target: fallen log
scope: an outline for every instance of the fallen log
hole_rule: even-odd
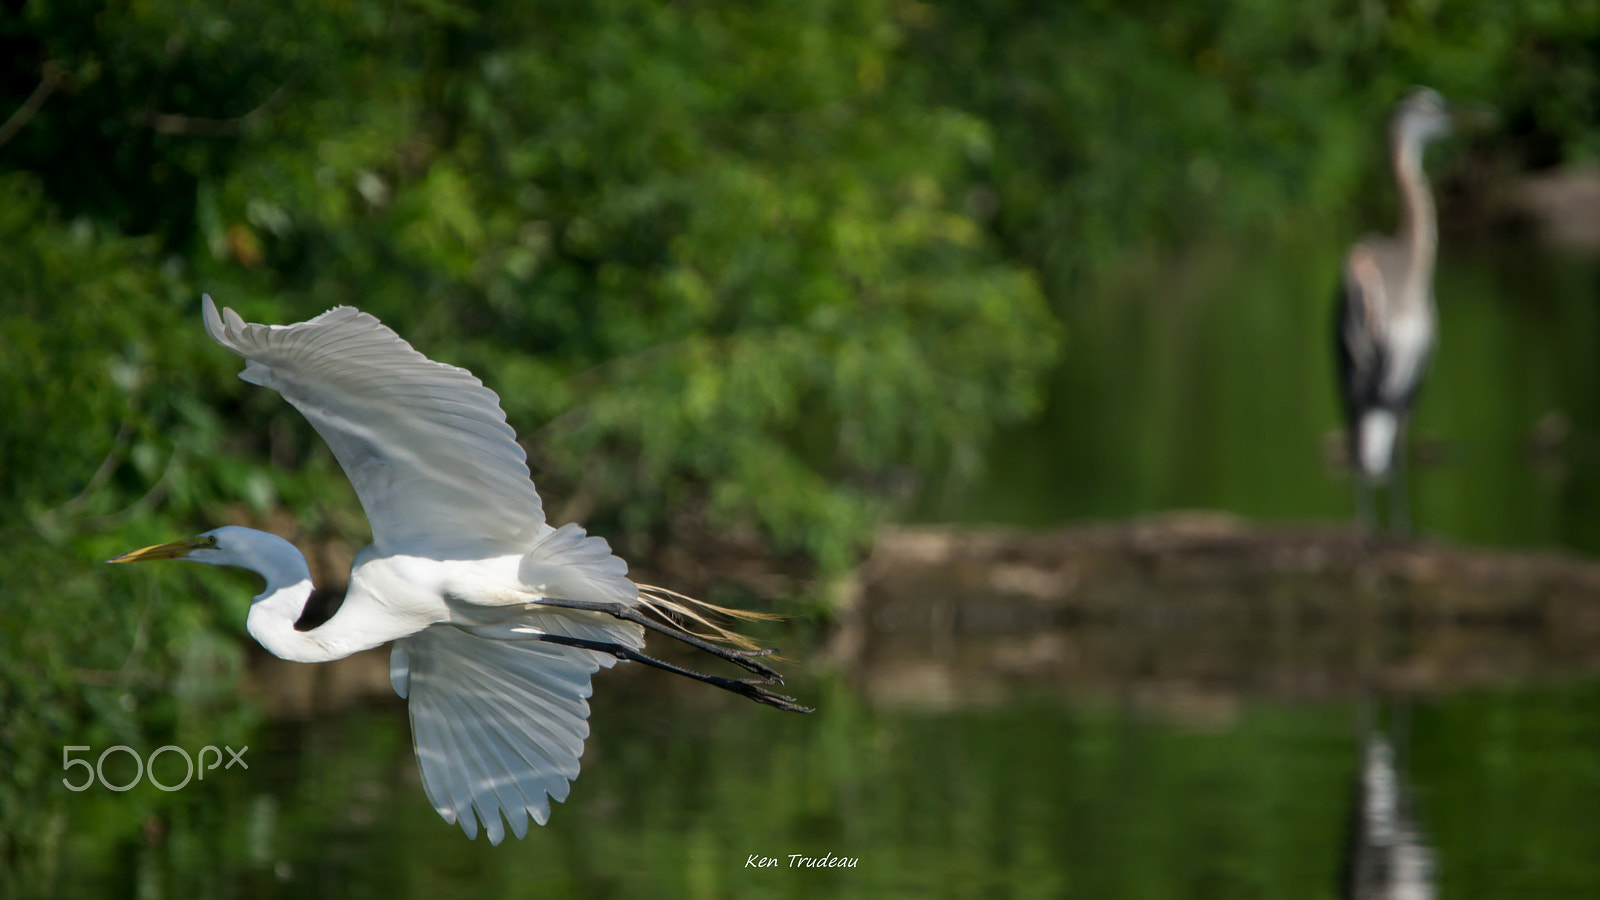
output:
[[[1182,512],[1129,523],[1086,525],[1042,533],[995,528],[911,527],[886,531],[852,581],[832,653],[869,692],[884,699],[939,704],[996,695],[1016,680],[1053,682],[1080,690],[1155,690],[1307,697],[1353,696],[1366,691],[1438,691],[1502,681],[1600,671],[1600,563],[1558,555],[1478,550],[1430,540],[1396,540],[1329,525],[1266,525],[1219,514]]]

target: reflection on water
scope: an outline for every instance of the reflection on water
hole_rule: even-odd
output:
[[[75,795],[54,888],[59,896],[286,897],[747,897],[1338,897],[1345,829],[1359,758],[1352,704],[1282,704],[1242,698],[1226,717],[1197,720],[1125,703],[1024,692],[997,706],[932,713],[868,707],[840,686],[814,682],[797,688],[820,702],[814,717],[783,716],[701,692],[638,693],[648,680],[602,676],[583,775],[547,827],[499,848],[471,841],[440,821],[421,797],[401,709],[395,703],[316,722],[269,727],[254,735],[250,775],[158,797],[143,787],[115,797]],[[1558,687],[1496,690],[1416,703],[1410,715],[1409,759],[1417,811],[1434,836],[1440,863],[1440,897],[1593,897],[1600,893],[1595,815],[1600,799],[1600,683]],[[115,834],[97,830],[87,814],[107,804],[146,809],[142,821]],[[789,854],[857,858],[856,868],[790,869]],[[781,860],[775,869],[746,867],[752,854]]]
[[[1369,729],[1360,743],[1360,762],[1355,775],[1356,790],[1351,812],[1345,864],[1345,897],[1349,900],[1433,900],[1435,893],[1435,865],[1433,848],[1429,846],[1410,808],[1410,787],[1406,771],[1389,736],[1378,728]]]

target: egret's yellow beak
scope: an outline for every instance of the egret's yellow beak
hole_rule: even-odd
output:
[[[215,539],[208,536],[199,536],[138,549],[107,560],[110,563],[121,563],[139,561],[185,558],[190,552],[201,548],[215,546]]]

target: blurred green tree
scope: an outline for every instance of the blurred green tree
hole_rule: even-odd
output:
[[[675,520],[704,515],[716,529],[742,528],[835,569],[847,562],[879,508],[870,486],[889,470],[973,464],[991,426],[1031,411],[1038,377],[1053,355],[1052,323],[1027,272],[999,260],[962,204],[970,161],[989,152],[986,126],[954,110],[926,107],[895,83],[899,31],[887,4],[746,5],[723,10],[620,3],[450,5],[300,4],[250,11],[162,2],[116,9],[92,21],[73,3],[29,5],[30,63],[63,83],[11,149],[65,211],[158,240],[181,278],[262,321],[295,321],[339,302],[367,307],[431,354],[470,366],[495,387],[528,441],[555,512],[584,513],[632,535],[662,534]],[[247,399],[228,427],[244,437],[280,426],[334,478],[306,429],[273,405]],[[259,466],[258,439],[245,438],[232,468]],[[214,407],[231,387],[191,392],[189,399]]]

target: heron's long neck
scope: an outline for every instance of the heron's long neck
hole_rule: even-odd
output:
[[[1395,142],[1392,154],[1394,173],[1401,194],[1402,212],[1399,239],[1406,248],[1410,286],[1421,289],[1425,296],[1433,274],[1437,242],[1437,226],[1435,206],[1422,165],[1423,142],[1412,135],[1406,135]]]

